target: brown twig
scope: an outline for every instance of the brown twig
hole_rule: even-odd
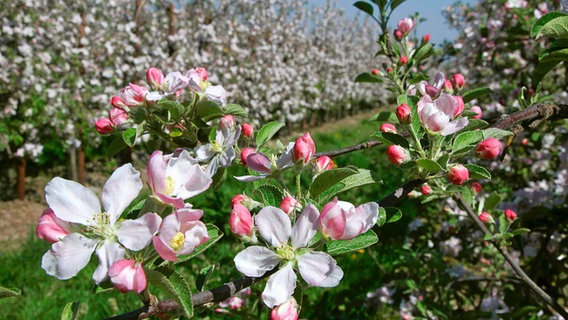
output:
[[[351,146],[341,149],[329,151],[314,153],[314,157],[326,156],[333,157],[360,150],[364,149],[368,149],[383,144],[381,141],[375,140],[371,140],[366,142],[352,146]]]

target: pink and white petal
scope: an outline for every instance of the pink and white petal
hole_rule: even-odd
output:
[[[258,228],[260,234],[264,239],[270,243],[272,247],[277,247],[283,244],[287,244],[289,238],[291,234],[291,222],[289,216],[287,215],[279,208],[268,206],[260,210],[260,211],[255,217],[255,224]]]
[[[184,208],[176,210],[177,218],[180,223],[182,226],[181,228],[183,229],[183,225],[187,223],[193,222],[199,220],[203,215],[203,210],[197,209],[192,209],[191,205],[187,204]]]
[[[161,193],[165,189],[166,185],[166,176],[167,162],[164,158],[161,150],[155,150],[152,154],[148,163],[147,168],[148,182],[153,193]]]
[[[252,153],[247,156],[246,160],[247,166],[255,171],[263,173],[269,173],[271,170],[271,162],[269,158],[265,155],[261,153]]]
[[[250,246],[237,254],[234,259],[235,265],[238,271],[247,276],[252,277],[259,277],[277,266],[280,260],[276,255],[276,254],[265,247],[257,246]]]
[[[445,126],[443,130],[439,131],[442,136],[446,136],[452,134],[461,130],[467,126],[469,122],[468,118],[462,117],[463,118],[456,119],[452,121]]]
[[[135,169],[132,164],[128,163],[116,169],[106,183],[103,189],[102,200],[103,206],[110,219],[111,224],[115,223],[126,208],[138,195],[143,186],[140,176],[140,172]]]
[[[197,165],[192,166],[189,170],[185,172],[185,176],[188,176],[189,178],[178,192],[178,197],[186,199],[190,198],[203,192],[208,189],[212,182],[212,179],[210,175],[202,170],[200,166],[196,164]]]
[[[364,204],[363,204],[356,208],[355,210],[359,213],[364,217],[364,230],[361,232],[366,232],[372,228],[376,223],[378,219],[379,206],[378,203],[374,202],[369,202]]]
[[[449,117],[453,117],[453,116],[458,105],[458,104],[455,98],[451,95],[444,93],[442,93],[434,102],[438,110],[439,110]]]
[[[167,261],[177,261],[178,259],[176,254],[173,249],[168,246],[160,237],[156,236],[155,235],[152,239],[153,244],[156,251],[157,251],[161,258]]]
[[[185,228],[184,237],[184,242],[183,247],[178,250],[178,255],[185,255],[190,253],[194,251],[196,247],[208,241],[209,239],[207,228],[201,221],[194,221],[185,225],[183,231]]]
[[[106,240],[100,245],[96,251],[97,256],[99,260],[99,264],[95,271],[93,275],[93,279],[97,285],[108,277],[108,269],[117,261],[124,258],[125,252],[124,248],[116,242]]]
[[[296,286],[297,278],[290,262],[278,271],[269,277],[269,279],[262,294],[262,300],[270,309],[285,302],[293,295]]]
[[[146,247],[150,242],[152,238],[157,232],[162,220],[160,216],[155,213],[148,213],[135,220],[126,220],[121,223],[120,227],[116,232],[119,242],[127,248],[134,251],[138,251]]]
[[[91,256],[94,251],[98,241],[87,238],[77,233],[73,233],[68,235],[60,241],[53,244],[50,250],[45,253],[42,259],[42,267],[46,272],[48,274],[62,280],[69,279],[73,277],[88,264]]]
[[[171,213],[163,219],[159,231],[159,236],[165,243],[169,243],[171,240],[180,230],[181,225],[180,224],[175,213]]]
[[[162,194],[163,193],[155,193],[155,196],[157,196],[159,200],[168,205],[170,205],[177,209],[182,208],[185,206],[184,199],[182,198],[174,197]]]
[[[338,285],[343,276],[343,272],[334,259],[327,253],[316,251],[311,251],[297,257],[299,271],[303,279],[311,286],[326,287],[334,287]]]
[[[295,224],[292,229],[290,239],[291,239],[291,243],[294,249],[307,247],[307,245],[317,232],[319,227],[319,218],[320,214],[317,208],[312,204],[308,204],[298,218]]]
[[[267,177],[269,175],[265,174],[260,174],[262,175],[252,176],[254,175],[238,176],[239,177],[235,176],[234,178],[239,181],[242,182],[251,182],[258,181]]]
[[[91,225],[93,216],[101,212],[100,202],[96,195],[90,190],[76,182],[56,177],[51,180],[45,187],[45,197],[48,205],[59,219],[69,222],[87,225]]]
[[[336,197],[333,201],[325,205],[320,216],[320,223],[322,227],[322,231],[327,235],[333,239],[340,239],[344,233],[347,226],[347,220],[346,213],[351,209],[344,204],[348,204],[352,207],[354,207],[350,204],[344,201],[339,202]]]

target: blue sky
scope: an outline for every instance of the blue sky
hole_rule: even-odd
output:
[[[442,43],[444,39],[452,40],[458,35],[454,30],[450,30],[442,14],[443,9],[458,1],[456,0],[407,0],[395,10],[391,18],[390,30],[394,30],[394,26],[399,19],[413,14],[418,11],[421,16],[428,19],[420,25],[419,31],[419,35],[430,33],[432,42],[438,44]],[[353,6],[354,0],[338,0],[338,5],[345,10],[347,16],[354,17],[360,12],[360,16],[365,14]],[[461,3],[474,3],[474,0],[462,0]]]

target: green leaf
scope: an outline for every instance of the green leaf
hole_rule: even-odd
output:
[[[480,97],[489,95],[493,92],[490,88],[482,87],[483,88],[478,88],[467,91],[463,94],[462,93],[462,97],[464,101],[464,103],[467,103],[472,100]]]
[[[127,130],[123,131],[122,136],[124,142],[127,146],[132,147],[134,146],[136,138],[137,129],[135,128],[128,128]]]
[[[403,137],[401,135],[389,132],[377,132],[375,135],[379,140],[388,145],[395,144],[407,149],[409,148],[409,142]]]
[[[398,122],[398,118],[396,116],[393,112],[386,111],[382,111],[374,115],[370,118],[367,120],[370,121],[387,122],[391,123],[396,122]]]
[[[359,83],[382,83],[383,81],[383,79],[370,73],[366,72],[364,73],[358,74],[354,80],[354,82]]]
[[[490,211],[498,205],[502,200],[502,196],[496,193],[492,193],[484,202],[483,211]]]
[[[559,60],[554,60],[556,61],[551,61],[544,63],[539,62],[535,68],[532,75],[534,83],[540,83],[543,78],[555,67],[562,62]]]
[[[178,256],[178,261],[175,263],[180,263],[189,260],[207,249],[222,238],[223,234],[218,227],[212,224],[206,224],[208,232],[209,240],[203,244],[195,248],[193,252],[187,255],[182,255]],[[168,262],[164,262],[165,265]]]
[[[320,203],[328,201],[337,194],[356,187],[372,184],[379,183],[380,181],[379,179],[375,178],[371,171],[364,169],[358,169],[358,173],[349,176],[343,179],[330,187],[319,194],[319,201]]]
[[[274,185],[268,184],[264,184],[256,189],[253,193],[255,198],[262,198],[262,202],[267,206],[272,206],[279,207],[280,203],[284,197],[281,189]]]
[[[535,314],[541,310],[543,309],[539,306],[530,305],[527,305],[520,307],[510,313],[510,319],[531,319],[531,318],[525,316],[530,316],[530,314]]]
[[[536,39],[543,37],[562,38],[568,38],[568,16],[565,14],[551,19],[541,26],[539,24],[540,28],[536,34]]]
[[[418,158],[420,159],[416,159],[416,163],[424,170],[427,172],[439,172],[444,170],[444,168],[437,162],[433,160],[425,158]]]
[[[312,183],[309,190],[311,197],[315,197],[319,195],[323,192],[347,177],[358,173],[358,170],[356,168],[348,167],[340,168],[325,171],[323,172],[316,177]]]
[[[198,102],[195,107],[196,112],[198,116],[202,118],[204,121],[208,121],[214,119],[222,117],[224,115],[223,111],[220,106],[216,103],[212,101],[207,101],[203,100],[203,101]]]
[[[3,298],[12,297],[21,295],[21,290],[16,288],[7,288],[0,286],[0,299]]]
[[[506,218],[504,214],[501,214],[499,217],[499,232],[503,235],[506,233],[508,225]]]
[[[174,271],[169,280],[163,273],[156,270],[150,269],[144,269],[148,283],[153,285],[167,292],[179,305],[181,310],[186,317],[190,318],[193,313],[193,306],[191,296],[191,291],[186,280],[182,275]]]
[[[488,123],[486,121],[479,119],[471,119],[470,118],[469,123],[464,129],[461,130],[464,132],[468,131],[472,131],[476,129],[488,127]]]
[[[248,117],[248,115],[241,105],[235,104],[226,104],[226,105],[222,107],[224,114],[230,114],[236,116],[244,117]]]
[[[452,147],[452,153],[456,153],[460,152],[465,151],[478,143],[483,140],[483,134],[479,131],[468,131],[459,134],[456,138]]]
[[[115,136],[109,145],[108,149],[107,150],[107,158],[111,158],[118,153],[126,148],[127,146],[122,136]]]
[[[196,289],[199,291],[203,291],[203,289],[207,281],[212,273],[215,269],[215,265],[210,265],[200,270],[196,280]]]
[[[77,318],[77,314],[80,306],[80,302],[71,302],[66,304],[62,312],[61,316],[61,320],[73,320]]]
[[[338,240],[329,242],[325,244],[326,249],[325,251],[332,256],[336,255],[350,252],[362,249],[372,245],[378,242],[378,238],[373,230],[370,230],[351,240]]]
[[[400,209],[393,207],[388,207],[390,208],[385,208],[388,218],[389,219],[385,222],[388,223],[392,223],[397,221],[401,219],[402,217],[402,212]]]
[[[484,168],[478,165],[470,164],[465,164],[464,166],[468,169],[469,173],[470,179],[491,179],[491,174]]]
[[[257,148],[259,148],[272,138],[285,124],[277,121],[271,121],[273,122],[269,122],[262,126],[258,132],[258,134],[256,138],[256,142]]]
[[[552,51],[546,51],[539,55],[539,63],[544,63],[556,61],[564,61],[568,60],[568,47],[563,49]]]
[[[530,229],[526,228],[518,228],[511,232],[512,235],[514,236],[530,232]]]
[[[170,132],[169,135],[170,137],[174,138],[183,136],[183,130],[181,128],[177,127],[173,127]]]
[[[371,16],[373,16],[374,12],[374,10],[371,4],[368,3],[363,1],[358,1],[353,4],[353,5],[360,10],[370,15]]]
[[[490,128],[482,130],[483,137],[483,141],[484,140],[491,138],[501,139],[505,137],[511,136],[514,134],[513,133],[509,131],[496,128]]]
[[[379,227],[383,226],[386,223],[387,219],[387,215],[386,210],[384,207],[380,207],[379,209],[378,218],[376,225]]]
[[[164,107],[169,111],[171,116],[175,121],[179,121],[184,113],[184,106],[180,103],[179,102],[165,99],[158,102],[159,105]]]
[[[390,5],[391,12],[392,11],[393,11],[400,5],[406,1],[407,0],[393,0]]]
[[[411,124],[410,129],[414,131],[417,137],[420,139],[424,133],[424,128],[423,130],[422,124],[418,115],[417,104],[420,99],[417,96],[401,95],[397,98],[398,105],[404,103],[408,105],[411,109]]]
[[[566,13],[558,12],[550,12],[540,17],[531,28],[531,37],[536,38],[538,35],[543,26],[544,26],[548,23],[556,18],[565,16],[567,15]]]
[[[429,43],[421,47],[416,51],[412,57],[416,62],[420,62],[422,59],[426,58],[432,54],[433,52],[432,47],[433,49],[433,45]]]

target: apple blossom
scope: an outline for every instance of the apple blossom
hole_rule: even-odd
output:
[[[454,74],[451,81],[454,87],[458,90],[462,89],[465,84],[465,80],[464,76],[460,73],[455,73],[457,74]]]
[[[299,161],[302,160],[304,164],[308,162],[314,154],[316,149],[315,144],[308,131],[305,135],[304,135],[297,138],[293,150],[294,163]]]
[[[453,166],[449,169],[449,173],[448,178],[451,183],[457,185],[462,185],[465,181],[469,180],[469,173],[468,169],[464,166],[460,164],[458,164]]]
[[[375,68],[371,70],[371,74],[376,76],[377,75],[379,74],[379,70]]]
[[[423,43],[427,43],[429,42],[431,37],[430,34],[425,34],[422,39]]]
[[[281,201],[280,205],[280,209],[281,209],[287,214],[294,212],[297,208],[301,207],[300,206],[298,202],[295,198],[291,196],[287,196]]]
[[[115,288],[123,293],[127,293],[128,291],[132,291],[139,293],[145,289],[147,284],[144,270],[141,263],[131,260],[123,259],[115,262],[109,269],[108,274],[112,283],[113,283]]]
[[[115,129],[115,128],[111,120],[107,118],[101,118],[95,122],[95,127],[96,131],[100,134],[108,134],[112,133]]]
[[[42,267],[47,273],[60,279],[68,279],[74,276],[87,265],[93,252],[99,257],[99,265],[92,276],[97,285],[106,278],[108,269],[113,263],[123,258],[125,253],[125,248],[135,251],[139,251],[148,245],[153,235],[157,232],[161,219],[156,213],[148,213],[135,220],[117,221],[124,210],[137,196],[142,187],[142,183],[139,172],[133,168],[131,164],[126,164],[115,170],[104,186],[102,197],[103,211],[97,197],[93,192],[76,182],[56,177],[49,182],[45,189],[47,203],[57,218],[69,223],[85,226],[76,232],[69,234],[57,242],[53,243],[51,249],[42,257]]]
[[[245,137],[250,139],[253,136],[254,132],[254,128],[252,124],[248,123],[243,123],[242,126],[241,124],[242,132]]]
[[[452,97],[457,101],[457,106],[453,116],[456,117],[462,114],[464,110],[465,106],[464,101],[462,97],[457,95]]]
[[[159,229],[158,235],[154,236],[152,240],[154,247],[158,253],[164,260],[171,261],[178,261],[178,255],[186,255],[191,253],[198,246],[206,242],[209,238],[206,226],[199,220],[203,216],[203,211],[193,209],[189,206],[177,210],[163,219]]]
[[[124,109],[128,109],[128,106],[125,104],[123,99],[119,96],[112,96],[111,100],[110,102],[113,107]]]
[[[408,62],[408,57],[406,56],[401,56],[399,59],[399,63],[402,65],[406,65]]]
[[[113,107],[109,112],[109,120],[112,122],[113,126],[117,127],[122,125],[128,121],[128,114],[124,109],[116,107]]]
[[[241,163],[246,166],[247,165],[247,161],[246,160],[249,155],[254,153],[255,151],[255,149],[250,147],[246,147],[248,148],[243,148],[240,155]]]
[[[296,301],[292,296],[284,303],[279,305],[272,310],[271,315],[271,320],[297,320],[299,315],[298,310],[298,305]]]
[[[164,155],[158,150],[153,152],[147,165],[148,182],[153,194],[153,198],[165,204],[171,205],[176,208],[183,208],[185,205],[184,200],[199,194],[208,189],[212,181],[211,177],[201,169],[196,160],[192,158],[185,149],[178,154],[172,154]]]
[[[482,186],[481,184],[477,182],[473,182],[471,185],[472,189],[477,193],[478,193],[482,190]]]
[[[230,129],[234,126],[235,122],[234,118],[233,116],[229,114],[230,115],[226,115],[221,118],[219,123],[219,127],[224,126],[228,127]]]
[[[398,41],[402,40],[403,36],[404,36],[403,32],[397,29],[395,29],[393,33],[394,38]]]
[[[292,155],[295,143],[290,142],[285,150],[277,159],[274,155],[270,158],[262,153],[253,153],[248,156],[246,160],[248,169],[249,168],[260,173],[260,175],[235,176],[235,179],[244,182],[251,182],[260,180],[269,176],[272,174],[277,174],[283,170],[293,166],[294,164]]]
[[[396,110],[396,115],[398,119],[401,124],[406,124],[410,122],[411,113],[411,109],[408,105],[403,103],[404,104],[399,105]]]
[[[229,227],[233,233],[239,236],[251,236],[253,231],[253,222],[252,217],[250,212],[243,204],[235,203],[231,212],[229,219]]]
[[[231,127],[226,119],[221,119],[218,129],[216,133],[215,140],[205,145],[203,145],[195,149],[196,154],[199,162],[207,162],[207,172],[210,176],[214,176],[219,167],[228,167],[232,162],[235,157],[235,145],[237,142],[241,132],[241,126]]]
[[[279,266],[279,270],[270,276],[262,294],[263,301],[270,309],[285,302],[292,296],[295,289],[297,278],[293,268],[298,269],[301,276],[309,285],[320,287],[334,287],[338,285],[343,276],[343,271],[329,254],[307,248],[308,244],[316,234],[318,229],[319,213],[316,207],[309,203],[303,211],[293,226],[289,216],[280,209],[275,207],[264,207],[255,217],[255,223],[261,236],[274,251],[262,246],[249,246],[235,256],[234,261],[238,271],[250,277],[259,277]]]
[[[69,223],[60,219],[56,216],[51,208],[47,208],[43,213],[38,222],[38,225],[36,229],[36,233],[37,237],[41,239],[49,242],[54,243],[61,240],[70,233],[71,233],[70,229],[71,227]]]
[[[479,143],[476,148],[475,151],[478,156],[483,159],[492,159],[498,156],[501,151],[501,143],[498,139],[494,138],[489,138]]]
[[[478,216],[481,221],[485,223],[491,223],[493,222],[493,218],[489,213],[484,211]]]
[[[446,79],[443,87],[444,91],[449,93],[453,92],[453,86],[450,80]]]
[[[129,85],[123,88],[120,92],[120,98],[123,100],[124,104],[131,108],[138,107],[144,105],[146,100],[146,95],[148,94],[148,90],[145,87],[131,83]]]
[[[233,207],[236,204],[242,204],[242,203],[247,197],[245,195],[241,194],[236,194],[238,195],[233,196],[231,202]]]
[[[427,195],[431,194],[432,190],[430,186],[426,185],[422,185],[421,188],[421,193],[426,196]]]
[[[415,27],[415,23],[413,19],[408,17],[405,17],[398,21],[398,28],[402,33],[406,35],[407,34]]]
[[[423,96],[418,103],[418,115],[423,125],[428,131],[446,136],[454,133],[464,128],[469,122],[467,118],[463,117],[452,121],[453,117],[459,110],[458,101],[452,96],[448,94],[442,93],[438,98],[433,101],[429,95]]]
[[[375,225],[378,219],[379,205],[374,202],[368,202],[356,208],[353,204],[343,201],[338,201],[337,196],[334,200],[325,205],[322,210],[319,218],[322,232],[328,237],[334,240],[350,240],[367,231]]]
[[[410,155],[408,151],[402,147],[397,145],[392,145],[387,148],[387,152],[386,153],[389,161],[394,164],[399,165],[406,162],[410,160]]]
[[[147,82],[152,88],[156,89],[160,88],[164,80],[164,76],[162,72],[162,71],[157,68],[153,67],[150,67],[146,72],[146,76]]]
[[[145,97],[147,101],[158,101],[169,96],[174,95],[179,95],[182,90],[187,87],[189,83],[189,79],[180,72],[176,71],[177,72],[170,72],[163,80],[163,81],[159,87],[156,87],[156,91],[152,91],[147,93]]]
[[[314,168],[316,173],[318,174],[332,169],[335,163],[334,162],[330,157],[326,156],[321,156],[316,159],[314,163]]]
[[[383,132],[397,133],[396,127],[392,124],[388,123],[383,123],[380,127],[380,131]]]
[[[509,222],[513,222],[517,217],[517,213],[510,209],[506,209],[504,212],[506,218]]]
[[[473,119],[481,119],[483,115],[482,109],[478,106],[472,106],[470,109],[470,111],[475,112],[477,115],[472,116]]]

